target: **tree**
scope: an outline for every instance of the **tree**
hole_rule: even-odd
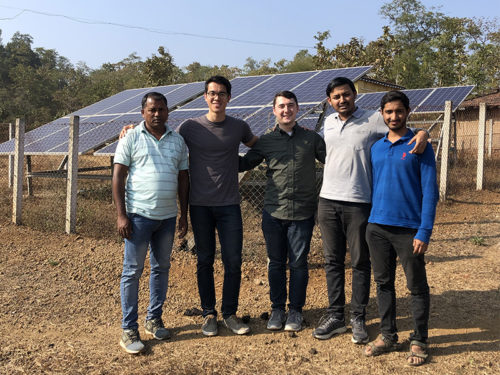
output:
[[[161,45],[158,49],[159,56],[154,55],[146,60],[144,64],[144,72],[146,75],[148,84],[152,86],[157,86],[173,84],[181,81],[183,75],[181,69],[174,64],[173,58],[167,50]]]

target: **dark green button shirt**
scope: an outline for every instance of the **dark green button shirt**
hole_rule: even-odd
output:
[[[264,209],[274,217],[284,220],[304,220],[314,215],[317,205],[316,168],[316,159],[324,164],[326,153],[325,143],[320,135],[313,131],[306,130],[296,124],[293,128],[291,137],[285,132],[278,128],[271,132],[261,136],[254,146],[244,157],[240,157],[239,171],[250,170],[265,160],[267,165],[266,174],[267,178],[264,202]]]

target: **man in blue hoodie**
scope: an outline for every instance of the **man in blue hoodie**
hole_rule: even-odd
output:
[[[427,282],[424,255],[427,250],[434,222],[438,193],[436,178],[436,165],[432,147],[429,143],[422,154],[409,153],[412,148],[407,142],[415,135],[405,124],[410,111],[408,98],[404,93],[397,91],[390,91],[381,99],[381,114],[389,130],[385,137],[375,143],[371,150],[372,174],[373,178],[372,207],[366,232],[375,281],[377,285],[377,301],[381,320],[379,337],[367,345],[364,351],[365,356],[374,356],[396,349],[398,339],[396,323],[396,303],[395,286],[396,258],[399,257],[407,280],[407,286],[411,293],[411,307],[415,331],[410,335],[410,353],[408,357],[408,365],[418,366],[426,362],[427,356],[428,321],[430,305],[429,287]]]

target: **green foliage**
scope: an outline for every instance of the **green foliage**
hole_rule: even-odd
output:
[[[481,246],[485,245],[485,241],[483,237],[478,235],[474,236],[470,239],[470,242],[477,246]]]

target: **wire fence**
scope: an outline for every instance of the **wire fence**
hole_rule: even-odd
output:
[[[22,223],[32,228],[45,232],[64,232],[66,216],[66,169],[65,154],[56,155],[33,155],[25,156],[25,176],[23,180]],[[76,232],[84,236],[121,241],[115,230],[116,213],[111,194],[111,153],[98,155],[91,152],[78,158],[79,176],[78,180]],[[478,124],[479,114],[478,108],[472,107],[456,111],[451,124],[448,181],[447,192],[451,195],[477,189],[478,148],[481,131]],[[244,224],[244,256],[265,256],[265,246],[260,227],[265,185],[265,166],[261,165],[252,171],[240,175],[241,206]],[[500,191],[500,113],[498,108],[491,108],[486,110],[486,123],[484,137],[484,152],[483,189]],[[0,175],[0,186],[3,192],[0,196],[0,222],[5,224],[11,221],[13,196],[9,175],[9,155],[0,155],[0,168],[5,172]],[[438,159],[438,180],[441,154],[440,135],[442,124],[442,117],[438,114],[411,116],[410,126],[429,130]],[[175,242],[178,249],[192,249],[194,244],[191,231],[185,240]],[[310,124],[316,123],[322,117],[314,111],[306,114],[303,122],[313,129]],[[0,129],[0,143],[9,140],[8,124],[1,124]],[[321,251],[319,232],[316,228],[312,244],[312,252]],[[321,185],[322,165],[317,164],[317,180],[318,192]],[[266,114],[265,128],[273,127],[273,118]],[[120,123],[119,129],[126,123]]]

